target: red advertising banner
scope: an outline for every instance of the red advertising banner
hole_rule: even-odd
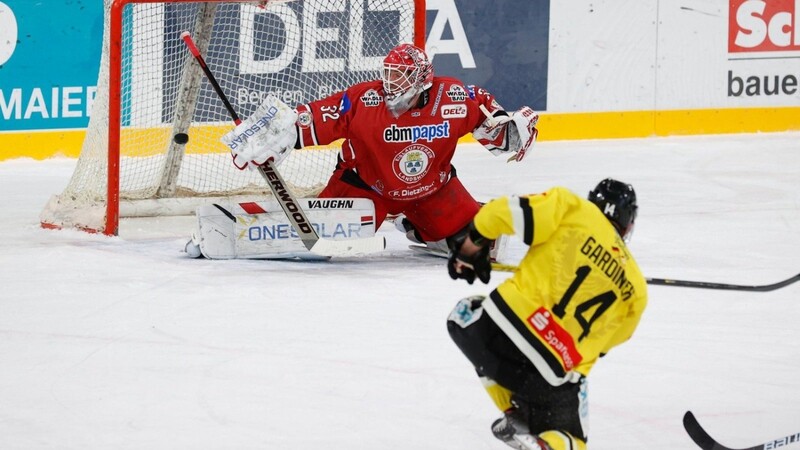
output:
[[[800,51],[800,0],[729,0],[729,16],[728,49],[729,53],[792,51]]]

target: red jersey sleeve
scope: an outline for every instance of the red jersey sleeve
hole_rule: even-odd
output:
[[[297,107],[298,118],[297,123],[300,148],[315,145],[325,145],[347,136],[351,115],[346,114],[350,109],[348,90],[338,92],[326,97]]]
[[[486,117],[484,113],[480,109],[481,104],[493,115],[498,111],[504,111],[504,109],[497,101],[494,95],[485,89],[481,87],[473,85],[469,85],[467,88],[470,95],[470,99],[474,106],[477,110],[478,114],[475,114],[471,117],[475,120],[471,123],[472,127],[469,131],[474,131],[485,121]]]

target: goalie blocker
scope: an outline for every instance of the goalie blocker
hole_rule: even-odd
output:
[[[204,257],[210,259],[285,259],[289,258],[312,259],[328,259],[310,252],[303,243],[276,200],[257,201],[226,204],[210,204],[199,207],[196,212],[197,228],[184,250],[190,257]],[[373,202],[368,199],[354,198],[297,199],[320,238],[338,241],[373,237],[375,233],[375,215]]]

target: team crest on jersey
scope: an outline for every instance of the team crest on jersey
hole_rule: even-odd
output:
[[[449,98],[454,102],[464,102],[467,97],[467,93],[461,85],[454,85],[456,84],[450,86],[446,93]]]
[[[396,176],[401,180],[407,183],[415,183],[424,177],[430,168],[430,161],[435,155],[431,149],[421,144],[412,144],[396,155],[393,161],[393,169]]]
[[[443,105],[441,108],[441,117],[444,119],[459,118],[463,118],[467,116],[467,109],[466,105],[460,104],[456,105]]]
[[[374,107],[379,106],[382,101],[383,101],[383,97],[379,95],[377,91],[373,89],[370,89],[362,95],[360,99],[366,107]]]

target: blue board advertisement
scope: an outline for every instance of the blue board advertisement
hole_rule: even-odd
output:
[[[466,83],[480,86],[493,94],[505,109],[514,110],[525,104],[538,111],[545,111],[547,107],[548,57],[550,18],[550,0],[505,1],[455,0],[436,0],[427,2],[427,48],[437,74],[459,78]]]
[[[0,0],[0,131],[86,128],[95,93],[101,52],[103,27],[103,1],[97,0],[34,1],[27,0]]]

